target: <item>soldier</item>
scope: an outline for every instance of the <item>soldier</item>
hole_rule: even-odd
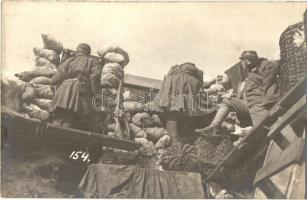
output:
[[[245,127],[258,124],[264,117],[269,110],[279,98],[279,94],[277,76],[279,66],[277,62],[269,61],[264,58],[259,58],[256,51],[244,51],[240,58],[242,67],[240,71],[242,73],[240,77],[246,79],[235,85],[239,87],[237,94],[233,94],[228,95],[223,99],[213,120],[208,127],[201,129],[196,129],[195,132],[202,134],[217,134],[220,130],[220,126],[229,113],[231,111],[235,111],[242,127]],[[234,77],[229,76],[229,79],[239,79]],[[233,81],[231,81],[233,88],[234,86]]]
[[[87,123],[89,115],[92,111],[91,103],[92,99],[92,96],[100,92],[100,82],[101,70],[102,66],[97,59],[90,57],[91,52],[91,48],[88,44],[82,43],[77,47],[75,56],[67,59],[58,66],[58,70],[52,79],[52,85],[56,86],[55,96],[54,97],[49,111],[54,114],[54,123],[61,126],[73,128],[88,129]]]
[[[160,109],[164,111],[164,113],[166,124],[166,128],[173,141],[184,143],[186,139],[189,139],[191,135],[194,131],[195,127],[201,127],[196,125],[199,117],[207,115],[211,112],[207,111],[203,111],[199,109],[199,100],[198,95],[203,85],[203,71],[199,69],[192,63],[187,62],[180,65],[176,65],[172,67],[169,71],[167,75],[164,79],[163,83],[158,95],[154,101],[158,107]]]

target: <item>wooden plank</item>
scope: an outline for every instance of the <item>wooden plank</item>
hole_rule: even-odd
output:
[[[149,78],[138,76],[133,75],[129,74],[125,74],[124,81],[124,86],[129,86],[143,88],[159,90],[162,84],[162,82],[161,80]]]
[[[290,178],[290,184],[288,189],[286,198],[289,199],[306,199],[306,193],[305,176],[306,178],[305,160],[300,164],[295,164],[293,168],[291,180]]]
[[[74,142],[93,143],[98,143],[104,146],[112,147],[120,149],[129,150],[135,150],[141,147],[142,145],[133,141],[125,139],[114,138],[97,133],[91,132],[70,128],[66,128],[54,126],[54,125],[36,121],[31,120],[23,118],[22,115],[15,115],[2,113],[2,122],[4,126],[9,127],[18,127],[24,130],[29,137],[34,137],[39,136],[46,137],[50,136],[62,141],[66,140],[69,142],[76,141]],[[14,134],[18,135],[19,133],[15,132]],[[24,132],[19,132],[24,135]]]
[[[291,163],[299,161],[302,155],[304,149],[305,141],[304,139],[300,138],[297,141],[292,144],[281,153],[280,156],[267,162],[262,168],[258,170],[253,184],[257,185],[257,183],[261,181],[267,177],[269,177],[278,172],[286,167]]]
[[[295,142],[296,141],[298,137],[292,127],[293,126],[288,125],[284,127],[281,131],[282,135],[291,143]]]
[[[285,196],[274,183],[271,183],[273,182],[269,179],[267,179],[263,181],[258,185],[260,186],[258,186],[265,195],[267,198],[272,199],[276,198],[277,199],[281,199],[285,198]]]
[[[264,146],[267,134],[270,131],[263,126],[270,127],[277,119],[278,115],[280,115],[287,111],[291,106],[291,102],[295,102],[299,100],[305,93],[305,87],[307,82],[306,79],[302,79],[290,90],[286,94],[265,116],[261,122],[257,125],[252,128],[246,138],[242,141],[242,145],[236,147],[226,155],[224,159],[217,166],[215,170],[207,177],[206,181],[210,180],[210,179],[218,170],[222,166],[234,167],[240,165],[244,159],[250,156],[250,154],[254,151],[256,147],[260,145]]]
[[[286,137],[282,134],[281,133],[277,135],[279,136],[274,137],[273,141],[281,148],[279,149],[286,149],[290,144],[290,143]]]
[[[276,122],[271,127],[271,129],[269,133],[268,134],[268,138],[272,138],[277,134],[279,133],[281,129],[285,126],[290,123],[291,120],[295,118],[298,114],[303,113],[305,113],[307,109],[306,108],[306,95],[303,95],[299,100],[299,101],[294,104],[284,115],[280,116]]]
[[[307,85],[307,79],[305,78],[303,78],[292,88],[281,98],[281,100],[270,109],[270,118],[273,118],[278,116],[287,111],[293,104],[293,102],[297,102],[305,93],[306,95],[306,91],[305,89]]]
[[[44,133],[45,134],[49,136],[56,137],[62,140],[67,139],[71,141],[72,140],[87,143],[92,143],[99,144],[103,146],[111,147],[119,149],[129,150],[130,151],[139,149],[142,145],[131,140],[115,138],[103,135],[99,133],[84,131],[76,129],[59,127],[51,125],[48,125]]]

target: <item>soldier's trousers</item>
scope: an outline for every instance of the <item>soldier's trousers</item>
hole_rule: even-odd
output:
[[[222,104],[226,104],[232,110],[230,111],[235,111],[237,115],[237,119],[239,120],[241,128],[242,127],[252,126],[258,124],[265,116],[268,111],[268,110],[261,105],[262,104],[257,104],[249,108],[246,101],[241,99],[237,97],[232,97],[229,99],[225,98],[222,100]]]

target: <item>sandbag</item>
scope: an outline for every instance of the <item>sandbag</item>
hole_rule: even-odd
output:
[[[43,67],[43,66],[52,68],[56,68],[55,64],[52,63],[48,60],[42,57],[36,57],[35,60],[35,65],[38,67]]]
[[[115,45],[111,46],[108,46],[102,49],[97,51],[97,54],[102,57],[104,58],[104,57],[107,53],[112,52],[120,54],[125,58],[126,63],[129,63],[129,57],[128,53],[121,48]],[[125,66],[123,65],[122,65],[123,67]]]
[[[42,109],[44,110],[48,110],[52,102],[52,100],[48,99],[43,99],[37,98],[39,99],[35,99],[34,98],[33,103],[38,106]]]
[[[123,102],[123,105],[124,111],[129,112],[138,112],[142,111],[143,105],[144,104],[134,101],[127,101]]]
[[[157,127],[163,126],[162,125],[161,121],[158,115],[152,115],[153,125]]]
[[[4,106],[5,106],[15,111],[19,111],[20,107],[21,100],[22,95],[24,92],[26,88],[26,83],[20,80],[14,76],[6,73],[4,73],[2,74],[1,83],[1,105]]]
[[[122,66],[116,63],[109,63],[105,64],[102,70],[102,74],[112,74],[116,76],[117,78],[122,79],[124,76],[124,72]]]
[[[104,87],[118,87],[120,81],[119,78],[118,79],[115,75],[108,73],[106,74],[102,74],[101,77],[101,86]]]
[[[147,134],[147,139],[151,141],[156,142],[162,137],[165,135],[167,135],[167,133],[166,129],[165,129],[161,127],[156,127],[152,128],[146,128],[145,130]]]
[[[215,94],[219,92],[226,92],[226,90],[222,84],[217,83],[212,85],[211,85],[209,89],[207,89],[207,93],[210,94]]]
[[[121,136],[119,134],[112,131],[109,131],[107,134],[107,136],[111,137],[115,137],[120,138]]]
[[[25,102],[29,102],[38,97],[38,95],[36,91],[33,87],[32,85],[28,84],[27,85],[24,92],[22,94],[22,100]]]
[[[26,71],[19,73],[15,74],[16,78],[17,77],[23,81],[28,82],[34,78],[41,76],[47,77],[51,78],[56,72],[56,70],[55,68],[47,67],[36,67],[34,70]]]
[[[107,134],[107,136],[112,137],[117,137],[115,132],[109,131]]]
[[[46,77],[42,76],[34,78],[28,83],[32,84],[36,84],[47,85],[51,85],[51,78]]]
[[[51,86],[47,85],[33,84],[33,88],[34,88],[38,96],[38,98],[51,99],[53,99],[54,93],[51,88]]]
[[[104,61],[107,63],[117,63],[121,65],[122,66],[126,66],[128,63],[125,59],[123,55],[117,53],[111,52],[107,52],[109,53],[106,53],[104,57]]]
[[[34,47],[33,49],[34,55],[38,57],[42,57],[57,65],[59,63],[60,59],[59,55],[53,50],[45,49],[37,47]]]
[[[38,119],[43,121],[47,120],[49,116],[49,112],[41,109],[37,106],[34,104],[30,103],[29,105],[25,104],[23,104],[23,107],[25,111],[30,117]]]
[[[132,122],[136,125],[140,127],[144,127],[144,122],[147,118],[147,120],[151,120],[151,118],[149,114],[144,112],[145,113],[136,113],[132,118]]]
[[[131,91],[127,91],[123,92],[123,100],[126,101],[133,101],[134,99],[132,94]]]
[[[115,122],[112,118],[111,115],[108,115],[104,121],[105,126],[106,124],[107,130],[108,130],[112,132],[115,132],[115,126],[116,128]]]
[[[144,146],[140,149],[141,154],[140,152],[140,154],[144,156],[152,156],[156,154],[157,152],[154,144],[150,141],[149,141],[145,138],[134,138],[135,142],[140,143]]]
[[[143,138],[137,138],[133,139],[135,140],[135,142],[143,144],[149,142],[147,139],[142,137]]]
[[[146,132],[144,130],[132,123],[129,124],[130,129],[133,134],[135,138],[146,138],[147,136]]]
[[[171,140],[169,136],[167,135],[162,136],[160,139],[159,139],[155,145],[156,149],[161,149],[166,147],[170,145]]]
[[[48,34],[41,34],[41,36],[43,40],[44,46],[46,49],[53,50],[58,54],[62,54],[61,53],[63,49],[63,44],[54,38],[52,35]]]

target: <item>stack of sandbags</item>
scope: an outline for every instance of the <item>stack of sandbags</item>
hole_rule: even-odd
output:
[[[46,34],[42,34],[43,44],[44,42],[44,48],[33,47],[33,51],[35,56],[35,68],[29,71],[25,71],[15,75],[21,80],[25,82],[25,88],[21,96],[22,104],[22,111],[29,115],[30,117],[44,121],[48,119],[49,115],[48,109],[51,104],[54,95],[54,91],[51,87],[51,78],[57,71],[56,67],[60,61],[60,55],[63,49],[62,43],[58,41],[51,35]]]
[[[4,106],[9,108],[15,111],[19,111],[20,110],[21,98],[22,95],[25,90],[26,86],[26,83],[20,80],[14,76],[7,73],[3,73],[2,75],[1,82],[1,106]]]
[[[33,48],[33,52],[35,56],[35,67],[33,70],[27,71],[15,75],[18,77],[22,80],[26,82],[28,82],[35,78],[40,77],[44,77],[51,78],[56,72],[56,66],[59,64],[60,60],[60,55],[63,49],[63,47],[62,43],[58,41],[51,35],[46,34],[42,34],[43,44],[44,42],[44,48],[35,47]]]
[[[170,138],[165,128],[161,127],[162,125],[159,116],[155,115],[151,115],[147,113],[143,112],[144,113],[137,113],[133,116],[132,117],[132,123],[129,124],[132,133],[135,138],[135,141],[144,144],[150,143],[154,144],[156,149],[159,149],[167,147],[170,143]]]
[[[143,145],[145,149],[147,147],[151,149],[153,148],[156,149],[164,148],[170,145],[170,138],[165,128],[163,128],[159,116],[155,115],[151,115],[147,113],[143,112],[141,113],[135,113],[132,117],[128,117],[129,126],[132,136],[136,142],[144,144]],[[104,122],[107,128],[107,135],[113,137],[119,137],[115,132],[115,122],[111,115],[109,115]],[[130,116],[133,114],[128,112],[127,111],[126,116]]]
[[[104,61],[105,64],[102,70],[101,81],[101,83],[102,87],[111,88],[113,88],[118,87],[120,80],[124,77],[124,73],[123,68],[128,64],[129,60],[129,58],[128,53],[121,48],[117,46],[109,46],[102,49],[97,52],[97,53]]]
[[[33,79],[28,83],[26,85],[25,91],[23,92],[22,97],[23,104],[22,105],[24,112],[28,114],[31,117],[42,120],[44,121],[48,119],[49,114],[48,110],[51,104],[54,94],[54,92],[51,87],[50,82],[46,82],[43,78],[44,77],[38,77]]]

